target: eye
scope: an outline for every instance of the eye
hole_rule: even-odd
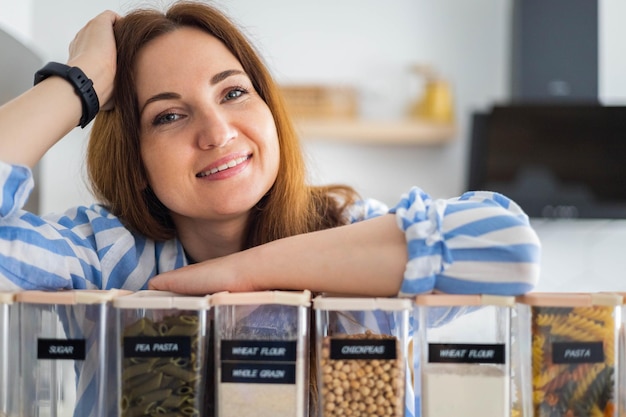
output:
[[[248,92],[245,88],[241,87],[236,87],[234,88],[233,88],[227,92],[224,98],[224,101],[228,101],[236,99],[248,93]]]
[[[163,125],[172,123],[184,117],[185,116],[180,114],[174,113],[165,113],[157,116],[153,121],[153,125]]]

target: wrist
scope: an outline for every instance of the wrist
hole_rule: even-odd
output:
[[[71,67],[67,65],[53,62],[47,64],[35,74],[34,81],[35,85],[51,76],[59,76],[72,85],[77,96],[80,98],[82,106],[82,115],[78,125],[82,128],[86,127],[93,119],[99,111],[99,101],[91,79],[89,79],[81,69],[77,67]]]
[[[259,258],[259,253],[265,245],[261,245],[231,254],[218,259],[224,272],[224,277],[228,282],[227,286],[229,291],[238,292],[260,291],[265,290],[270,283],[264,279],[263,263]]]

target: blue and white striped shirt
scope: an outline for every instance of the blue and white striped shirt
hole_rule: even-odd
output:
[[[346,217],[352,223],[389,213],[395,213],[398,225],[405,233],[409,258],[399,296],[409,296],[434,290],[449,293],[473,293],[515,295],[526,293],[534,287],[539,275],[540,243],[526,216],[518,205],[500,194],[489,192],[468,192],[457,198],[435,200],[418,188],[412,188],[391,211],[384,204],[371,199],[357,202],[347,210]],[[101,205],[75,207],[59,215],[38,216],[21,210],[33,186],[32,174],[28,168],[0,162],[0,290],[33,289],[105,289],[120,288],[134,291],[147,288],[148,281],[157,274],[187,265],[184,249],[177,239],[158,243],[128,230],[119,219]]]

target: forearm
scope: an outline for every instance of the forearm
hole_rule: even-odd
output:
[[[223,257],[210,260],[159,275],[151,280],[149,288],[189,294],[207,294],[223,291],[304,290],[341,294],[371,296],[392,296],[398,294],[403,278],[403,274],[407,260],[407,252],[404,234],[398,229],[393,215],[385,215],[374,219],[336,228],[285,238]]]
[[[398,229],[393,215],[387,215],[377,218],[337,228],[300,235],[272,242],[236,255],[240,258],[237,269],[239,277],[245,282],[249,282],[257,289],[309,289],[313,291],[372,296],[393,296],[398,294],[402,281],[407,258],[406,242],[403,233]]]
[[[75,127],[82,114],[82,108],[80,100],[69,83],[59,77],[51,77],[9,102],[0,108],[0,159],[7,163],[24,165],[33,167],[54,144]]]
[[[13,164],[19,164],[33,167],[50,148],[74,128],[80,120],[83,110],[81,100],[71,83],[59,76],[50,76],[21,95],[0,107],[0,160]],[[106,109],[112,108],[111,98],[116,67],[116,50],[112,27],[119,15],[110,11],[105,11],[97,16],[81,29],[70,45],[70,57],[67,65],[79,67],[93,83],[101,108]]]

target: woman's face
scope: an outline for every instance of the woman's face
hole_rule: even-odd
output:
[[[151,41],[139,52],[136,67],[136,79],[141,131],[141,153],[150,185],[158,198],[170,211],[178,227],[186,221],[204,220],[219,221],[247,217],[247,213],[268,191],[276,179],[279,163],[279,148],[276,127],[270,110],[255,90],[240,63],[218,39],[198,29],[185,27],[163,35]]]

